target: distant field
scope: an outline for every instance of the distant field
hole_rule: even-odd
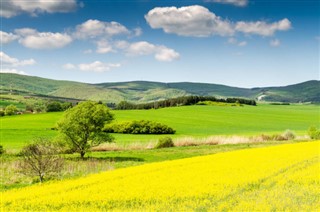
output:
[[[25,110],[26,107],[25,104],[19,102],[11,101],[4,100],[0,100],[0,108],[4,108],[11,104],[16,106],[18,110]]]
[[[178,160],[155,163],[100,173],[78,179],[53,182],[0,192],[2,197],[0,207],[2,211],[93,211],[106,210],[125,211],[129,210],[144,211],[212,211],[320,211],[319,183],[320,185],[319,173],[320,160],[319,153],[320,141],[281,145],[270,147],[243,150]]]
[[[271,134],[274,133],[280,133],[288,129],[292,130],[299,134],[306,134],[307,129],[312,125],[319,126],[319,106],[315,105],[260,105],[255,107],[251,106],[237,107],[209,106],[192,106],[169,108],[154,110],[141,110],[113,111],[116,121],[133,120],[151,120],[163,123],[173,127],[177,131],[173,138],[186,136],[201,137],[206,137],[212,135],[255,135],[263,133]],[[60,118],[62,113],[50,113],[38,114],[20,115],[0,118],[1,122],[0,133],[1,131],[1,142],[6,149],[19,149],[32,138],[38,136],[54,137],[58,132],[50,130]],[[164,135],[135,135],[115,134],[116,142],[120,143],[137,142],[146,142],[157,139]]]

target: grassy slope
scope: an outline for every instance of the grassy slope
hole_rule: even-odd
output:
[[[262,89],[267,91],[264,93],[267,95],[264,100],[273,101],[285,101],[289,102],[292,101],[296,102],[303,101],[301,102],[310,101],[318,101],[319,103],[320,97],[320,85],[319,81],[313,80],[314,81],[310,81],[293,85],[291,85],[282,87],[272,88],[274,87],[264,88]]]
[[[173,138],[186,136],[205,137],[212,135],[255,135],[263,133],[280,133],[287,129],[291,129],[300,134],[305,134],[310,125],[319,125],[319,106],[313,105],[291,105],[287,106],[269,105],[260,105],[256,107],[251,106],[237,107],[201,106],[191,106],[170,108],[166,108],[157,110],[121,111],[114,111],[116,121],[131,120],[152,120],[166,124],[177,130],[176,134],[172,136]],[[0,118],[1,122],[1,143],[8,149],[18,149],[27,142],[34,136],[44,136],[53,137],[58,133],[49,129],[55,125],[57,120],[61,117],[62,113],[45,113],[47,114],[13,116]],[[115,134],[116,142],[120,143],[125,143],[139,141],[146,142],[157,139],[164,136],[158,135],[131,135]]]
[[[161,211],[190,210],[209,210],[220,211],[233,210],[238,211],[242,210],[249,211],[255,210],[272,211],[315,211],[319,210],[319,155],[319,142],[311,142],[295,144],[283,145],[272,147],[236,151],[200,157],[150,164],[107,172],[77,179],[32,186],[20,189],[2,192],[2,200],[0,204],[2,210],[34,210],[39,211],[48,210],[135,210]]]
[[[166,83],[139,81],[129,82],[90,84],[67,81],[60,81],[28,76],[0,73],[1,78],[0,85],[0,89],[12,89],[31,92],[33,93],[50,95],[64,97],[82,99],[101,100],[111,102],[118,102],[123,100],[145,102],[155,100],[164,99],[187,95],[210,95],[224,97],[237,97],[254,98],[263,94],[267,95],[264,99],[272,101],[287,101],[292,102],[307,101],[320,101],[320,81],[311,81],[289,86],[281,87],[258,88],[250,89],[240,88],[214,84],[196,83],[190,83],[186,82],[178,83]]]

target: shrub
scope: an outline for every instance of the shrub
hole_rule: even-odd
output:
[[[5,114],[10,116],[11,115],[17,114],[15,113],[18,111],[16,106],[11,104],[12,105],[8,105],[5,109]]]
[[[286,139],[283,135],[275,134],[271,136],[271,139],[275,141],[284,141],[289,139]]]
[[[5,112],[1,110],[0,111],[0,117],[5,116]]]
[[[20,154],[23,159],[18,165],[20,172],[26,175],[36,176],[39,177],[39,182],[43,182],[45,176],[52,176],[57,174],[62,169],[63,165],[63,160],[58,154],[60,150],[58,145],[55,143],[45,139],[46,138],[39,138],[34,140],[31,144],[29,144],[23,148]]]
[[[286,140],[291,140],[295,139],[296,136],[294,132],[290,130],[286,130],[282,135]]]
[[[163,137],[165,138],[160,138],[156,146],[154,147],[158,149],[160,148],[163,148],[174,147],[174,144],[172,138],[168,137]]]
[[[49,102],[46,106],[46,111],[49,112],[55,112],[62,111],[62,106],[60,102],[55,101],[53,102]]]
[[[65,102],[61,104],[62,110],[64,111],[68,109],[73,107],[73,106],[71,102]]]
[[[309,135],[311,139],[320,139],[320,130],[315,127],[316,126],[311,126],[308,131],[308,135]]]
[[[113,133],[134,134],[174,134],[175,130],[172,128],[160,123],[149,121],[142,120],[138,121],[135,121],[118,123],[107,125],[105,126],[104,131],[104,132]]]
[[[2,155],[5,151],[2,145],[0,145],[0,155]]]

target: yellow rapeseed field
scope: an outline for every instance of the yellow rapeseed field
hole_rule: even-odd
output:
[[[47,183],[9,191],[1,192],[1,211],[54,211],[58,210],[65,211],[99,211],[104,210],[127,211],[188,211],[201,210],[224,211],[228,210],[235,211],[272,211],[276,210],[285,211],[320,211],[320,141],[281,145],[256,149],[250,149],[173,161],[163,162],[115,170],[89,176],[79,179]]]

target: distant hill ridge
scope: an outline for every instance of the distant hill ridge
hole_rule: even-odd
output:
[[[98,100],[117,103],[121,101],[146,102],[178,97],[180,96],[193,95],[224,97],[238,97],[276,102],[320,102],[320,81],[314,80],[304,82],[292,85],[279,87],[243,88],[234,87],[223,85],[204,83],[183,82],[175,83],[167,83],[143,81],[92,84],[69,81],[52,80],[38,77],[4,73],[0,73],[1,80],[0,87],[1,92],[5,92],[9,90],[13,90],[35,94],[39,94],[66,98]]]

